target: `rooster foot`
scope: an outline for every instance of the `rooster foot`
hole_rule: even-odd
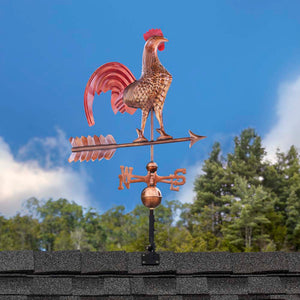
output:
[[[167,134],[166,133],[163,129],[159,128],[160,129],[156,129],[157,131],[160,135],[157,139],[158,140],[162,140],[173,139],[173,137]]]
[[[143,133],[140,129],[136,129],[138,136],[138,138],[133,141],[134,143],[137,142],[147,142],[148,140],[144,137]]]

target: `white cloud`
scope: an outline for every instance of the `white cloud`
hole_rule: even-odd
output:
[[[203,174],[202,167],[203,166],[202,162],[199,162],[195,164],[197,165],[190,166],[186,168],[186,183],[182,186],[180,186],[180,190],[177,195],[176,199],[177,199],[182,203],[192,203],[194,198],[196,194],[193,189],[194,189],[194,182],[197,176],[201,174]],[[175,214],[173,224],[173,225],[177,224],[175,223],[180,220],[180,211],[176,211]],[[170,198],[172,197],[167,197]]]
[[[300,146],[300,76],[295,81],[282,84],[279,88],[279,97],[277,105],[277,121],[275,125],[266,136],[263,141],[264,146],[265,146],[268,153],[268,157],[267,158],[273,161],[275,157],[276,149],[279,147],[281,151],[287,151],[291,145],[295,145],[298,149]]]
[[[0,213],[6,217],[14,215],[16,212],[21,211],[23,201],[31,197],[35,197],[39,199],[47,199],[51,198],[56,199],[63,197],[71,201],[72,200],[81,205],[88,206],[90,202],[90,196],[88,190],[88,181],[90,180],[84,171],[75,171],[69,166],[66,163],[70,149],[66,138],[61,130],[57,130],[57,137],[35,138],[31,139],[25,146],[21,147],[17,155],[14,156],[8,144],[0,136]]]
[[[183,203],[192,203],[194,198],[197,194],[193,191],[194,187],[194,182],[197,176],[201,174],[203,174],[202,167],[203,166],[202,162],[198,162],[196,165],[190,166],[186,168],[186,184],[181,187],[177,198]]]

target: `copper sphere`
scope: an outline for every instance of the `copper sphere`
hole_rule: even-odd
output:
[[[157,171],[158,165],[154,162],[149,162],[146,167],[147,170],[151,173],[153,173]]]
[[[141,198],[142,201],[145,206],[151,209],[156,208],[161,202],[162,196],[161,192],[157,187],[151,186],[149,187],[147,187],[142,191]]]

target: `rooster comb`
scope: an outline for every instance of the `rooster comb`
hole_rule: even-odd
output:
[[[155,36],[163,36],[163,34],[161,30],[162,29],[151,29],[143,35],[146,42],[150,37]],[[163,42],[158,46],[158,50],[163,51],[165,47]]]

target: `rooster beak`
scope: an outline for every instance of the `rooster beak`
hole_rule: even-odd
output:
[[[160,37],[159,40],[158,50],[161,51],[163,51],[165,47],[164,42],[168,42],[168,39],[164,38],[165,37]]]

